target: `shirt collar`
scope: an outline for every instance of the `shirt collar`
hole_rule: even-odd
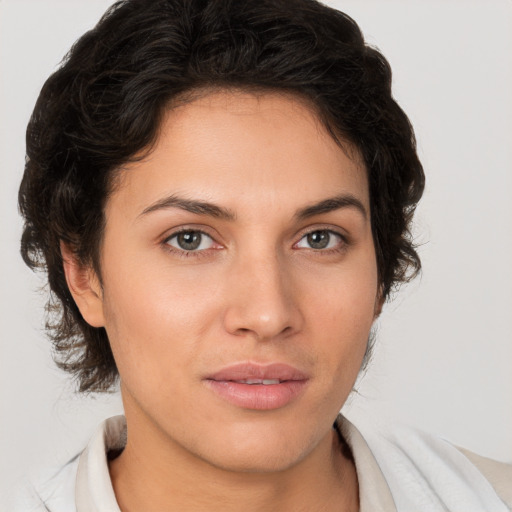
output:
[[[122,450],[126,443],[126,421],[124,416],[116,416],[106,420],[102,423],[81,455],[78,464],[75,493],[76,506],[77,512],[121,512],[116,500],[108,468],[108,452],[114,450]],[[366,442],[356,427],[343,416],[339,414],[335,425],[351,449],[355,462],[359,485],[360,505],[360,512],[395,512],[396,508],[390,491],[382,472]]]
[[[337,418],[335,425],[347,443],[351,450],[354,460],[358,479],[360,506],[360,512],[396,512],[396,506],[389,487],[381,470],[374,456],[362,435],[356,427],[345,417],[340,414]]]
[[[77,471],[75,497],[77,512],[121,512],[116,500],[109,472],[107,455],[110,450],[122,449],[126,443],[126,421],[124,416],[115,416],[104,421],[99,427],[80,457]]]

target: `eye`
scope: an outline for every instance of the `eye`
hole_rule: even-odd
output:
[[[167,239],[165,243],[179,250],[186,251],[199,251],[209,249],[214,246],[214,241],[210,236],[203,232],[196,230],[187,230],[176,233]]]
[[[344,241],[341,235],[329,230],[315,230],[303,236],[296,245],[297,248],[307,248],[316,250],[333,249],[340,245]]]

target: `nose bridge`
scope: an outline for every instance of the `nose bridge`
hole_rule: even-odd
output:
[[[225,326],[228,331],[234,334],[251,334],[261,340],[274,338],[295,331],[300,327],[301,315],[293,293],[294,289],[293,274],[275,249],[264,251],[244,257],[240,255],[233,264],[229,281],[231,282],[229,297],[225,317]]]

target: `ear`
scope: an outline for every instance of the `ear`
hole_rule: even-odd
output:
[[[60,248],[63,261],[63,267],[68,287],[73,298],[83,317],[87,323],[94,327],[103,327],[105,323],[103,308],[103,295],[100,281],[95,271],[90,266],[85,266],[79,262],[76,256],[67,244],[61,241]]]
[[[380,316],[385,300],[383,297],[383,289],[382,285],[380,285],[378,290],[375,301],[374,310],[374,320],[375,320]]]

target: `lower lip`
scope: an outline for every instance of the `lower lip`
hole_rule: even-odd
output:
[[[308,380],[295,380],[285,381],[278,384],[271,384],[267,385],[259,384],[247,384],[231,381],[218,381],[209,379],[204,381],[208,386],[211,389],[222,398],[234,405],[243,408],[257,410],[268,410],[277,409],[285,406],[298,397],[303,391]]]

